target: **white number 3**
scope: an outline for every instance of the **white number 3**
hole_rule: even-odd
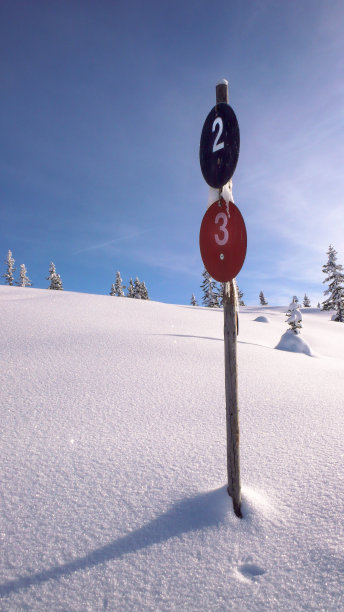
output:
[[[219,232],[220,230],[223,234],[223,236],[221,239],[218,234],[215,234],[215,240],[218,245],[221,246],[225,245],[228,241],[229,234],[227,229],[228,217],[225,212],[219,212],[216,216],[215,220],[215,224],[219,224],[222,220],[222,223],[219,228]]]

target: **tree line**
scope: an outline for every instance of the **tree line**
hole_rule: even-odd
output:
[[[323,281],[323,284],[327,283],[328,287],[324,292],[324,296],[328,296],[322,303],[318,303],[317,307],[323,310],[335,310],[333,318],[334,321],[344,322],[344,281],[343,266],[337,262],[337,252],[331,244],[327,253],[328,259],[322,270],[326,277]],[[224,284],[215,282],[204,267],[202,275],[203,281],[200,286],[202,290],[202,302],[203,306],[214,308],[221,307],[223,302],[223,292]],[[243,293],[236,284],[238,301],[239,305],[244,306]],[[309,298],[305,292],[303,300],[303,307],[308,308],[312,306]],[[260,305],[269,305],[262,290],[259,294]],[[197,306],[198,304],[194,294],[192,294],[190,302],[192,306]],[[294,294],[291,305],[296,304],[300,308],[299,299]]]
[[[109,294],[112,296],[133,298],[138,299],[149,300],[148,291],[144,281],[141,282],[137,276],[134,281],[130,278],[128,287],[122,284],[122,279],[119,271],[117,271],[115,283],[112,284]],[[128,290],[125,297],[124,291],[126,289]]]
[[[203,281],[201,285],[202,293],[202,302],[203,306],[208,307],[214,308],[221,307],[223,303],[224,283],[219,283],[214,280],[210,275],[208,271],[204,268],[202,275]],[[237,296],[238,301],[239,305],[245,305],[243,301],[243,294],[235,281]],[[198,304],[194,294],[192,294],[190,302],[192,306],[197,306]]]
[[[24,287],[27,286],[31,286],[32,284],[31,280],[28,278],[26,269],[25,264],[20,264],[19,278],[15,282],[14,277],[14,273],[16,269],[14,265],[15,263],[11,250],[8,250],[7,257],[5,261],[6,267],[6,272],[2,275],[5,279],[5,283],[11,286],[15,285]]]
[[[112,283],[109,295],[114,296],[124,297],[124,290],[127,289],[126,297],[147,300],[149,299],[148,291],[144,281],[141,282],[137,276],[134,281],[130,278],[128,287],[122,284],[122,279],[119,271],[117,271],[116,276],[115,283]],[[5,261],[6,267],[5,273],[1,276],[5,278],[5,284],[12,286],[31,287],[32,283],[28,276],[25,264],[20,264],[19,275],[17,281],[14,274],[16,270],[15,265],[15,261],[11,250],[9,250]],[[48,289],[53,290],[63,290],[63,285],[61,277],[56,270],[55,264],[51,261],[49,268],[49,273],[46,279],[50,282]]]
[[[5,278],[5,284],[12,286],[14,285],[22,287],[31,287],[32,283],[30,279],[27,275],[27,272],[25,264],[20,264],[19,272],[19,276],[17,280],[15,280],[14,274],[16,270],[15,265],[15,260],[13,257],[12,251],[8,250],[7,256],[5,261],[6,267],[6,272],[1,276]],[[56,290],[63,290],[62,281],[60,275],[56,271],[55,264],[51,261],[49,268],[49,273],[46,279],[50,281],[49,289]]]
[[[207,307],[221,307],[223,304],[223,299],[224,283],[217,283],[210,275],[205,268],[202,274],[204,280],[200,286],[202,290],[202,304]],[[238,305],[241,306],[245,306],[243,298],[243,293],[239,288],[236,281],[235,281],[237,293]],[[259,292],[259,299],[260,305],[264,306],[269,305],[262,290]],[[310,307],[311,303],[306,293],[303,300],[303,307]],[[196,306],[198,304],[194,294],[192,294],[190,304]],[[298,297],[292,296],[294,301],[299,302]]]
[[[328,259],[322,270],[326,277],[322,283],[329,285],[324,292],[326,298],[322,303],[317,306],[323,310],[335,310],[333,321],[344,322],[344,281],[343,266],[337,262],[337,252],[331,244],[327,250]],[[137,276],[134,281],[130,278],[128,286],[123,285],[121,275],[117,270],[115,282],[111,285],[110,296],[125,297],[124,290],[127,289],[126,297],[147,300],[149,299],[148,291],[144,281],[142,283]],[[202,293],[202,304],[207,307],[221,307],[223,303],[223,294],[224,284],[215,282],[205,268],[202,275],[204,280],[201,285]],[[19,275],[16,281],[14,275],[16,269],[12,251],[8,250],[5,262],[6,270],[3,276],[6,284],[27,287],[33,286],[28,276],[25,264],[20,264]],[[46,278],[50,283],[48,288],[52,290],[63,290],[62,277],[57,273],[55,265],[52,261],[49,267],[49,273]],[[238,304],[244,307],[243,293],[236,284]],[[260,305],[269,305],[262,290],[259,294]],[[311,303],[306,293],[303,300],[303,307],[310,307]],[[190,301],[193,306],[199,305],[193,293]],[[298,302],[298,298],[294,295],[293,302]]]

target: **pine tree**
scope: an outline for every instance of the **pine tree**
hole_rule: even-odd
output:
[[[202,275],[204,280],[201,285],[201,288],[203,292],[202,302],[204,306],[209,307],[217,307],[219,306],[218,302],[218,298],[216,292],[216,283],[211,277],[208,271],[204,268]]]
[[[303,306],[306,308],[309,308],[311,305],[310,299],[308,297],[306,293],[304,296],[303,302]]]
[[[295,334],[299,334],[302,327],[302,315],[299,309],[300,307],[299,303],[293,299],[286,314],[288,318],[287,321],[291,329]]]
[[[296,296],[293,296],[291,304],[290,304],[286,313],[286,316],[289,317],[291,313],[291,305],[294,303],[296,303],[299,309],[299,307],[300,307],[298,303],[298,300]]]
[[[289,316],[291,311],[290,308],[291,305],[294,301],[297,305],[297,308],[299,308],[301,307],[299,303],[298,297],[295,294],[292,298],[292,301],[288,308],[288,310],[286,314],[288,316]]]
[[[129,283],[128,287],[127,296],[125,297],[134,298],[134,285],[131,277]]]
[[[140,287],[141,295],[141,299],[145,300],[149,300],[149,296],[147,288],[144,281],[142,281],[140,285],[141,285]]]
[[[50,289],[57,290],[63,290],[62,280],[59,274],[57,272],[55,276],[53,279],[52,278]]]
[[[50,264],[49,271],[49,276],[45,278],[50,281],[50,284],[49,289],[52,290],[63,290],[62,281],[60,276],[56,271],[55,265],[52,261]]]
[[[138,277],[136,277],[134,283],[134,293],[133,297],[137,299],[141,299],[141,284]]]
[[[21,264],[20,267],[19,280],[15,283],[19,286],[23,287],[32,285],[31,281],[27,276],[27,271],[25,265],[26,264]]]
[[[15,285],[14,284],[14,277],[13,275],[15,271],[14,263],[15,263],[11,250],[8,250],[8,252],[7,257],[5,261],[7,268],[6,272],[2,275],[5,279],[5,283],[11,286]]]
[[[237,284],[237,288],[238,302],[239,306],[245,306],[245,304],[243,298],[243,293],[239,288]]]
[[[46,277],[47,280],[51,280],[51,277],[55,275],[56,275],[56,271],[55,264],[52,262],[51,261],[49,268],[49,273],[48,277]]]
[[[331,244],[327,253],[328,255],[328,261],[323,267],[323,272],[327,275],[323,283],[328,283],[328,289],[324,291],[324,295],[330,295],[323,303],[323,310],[329,310],[333,309],[337,312],[333,320],[337,321],[344,322],[344,289],[343,285],[344,281],[343,266],[337,263],[336,264],[337,257],[337,253]]]
[[[116,296],[116,293],[115,284],[112,284],[111,287],[109,294],[111,296]]]
[[[214,283],[214,291],[216,299],[215,302],[215,307],[222,307],[223,305],[224,287],[224,283],[218,283],[220,284]]]
[[[190,304],[193,306],[198,306],[198,304],[194,294],[192,292],[191,301],[190,299]]]
[[[114,295],[118,297],[124,297],[124,293],[123,289],[125,288],[122,284],[122,279],[119,271],[118,270],[116,274],[115,287],[115,291]]]
[[[259,295],[260,303],[260,304],[264,306],[267,305],[268,305],[268,303],[265,298],[263,291],[260,291]]]

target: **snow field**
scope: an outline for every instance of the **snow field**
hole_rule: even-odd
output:
[[[315,357],[274,349],[287,327],[283,308],[249,307],[241,308],[238,353],[241,442],[241,467],[244,520],[235,518],[225,487],[226,471],[223,343],[223,311],[134,300],[12,287],[0,287],[1,339],[2,504],[1,515],[2,556],[0,586],[1,610],[186,610],[342,610],[344,601],[343,464],[344,325],[329,321],[330,315],[313,309],[304,310],[301,337],[309,344]],[[268,324],[253,320],[266,315]]]

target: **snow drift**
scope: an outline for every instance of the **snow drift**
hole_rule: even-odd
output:
[[[279,350],[289,351],[297,353],[303,353],[309,356],[312,356],[312,352],[308,344],[302,338],[300,335],[296,335],[291,329],[288,329],[282,336],[275,348]]]

